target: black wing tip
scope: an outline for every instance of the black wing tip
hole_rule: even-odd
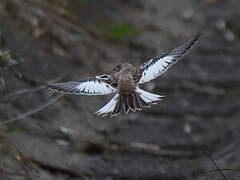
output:
[[[46,87],[51,88],[53,85],[53,83],[46,82],[45,81],[42,85]]]
[[[191,49],[193,45],[197,43],[197,42],[200,38],[202,36],[202,32],[201,31],[197,31],[193,37],[193,38],[188,41],[189,43],[186,42],[186,46],[188,46],[186,50],[186,53]]]
[[[42,85],[46,87],[53,87],[57,85],[63,84],[65,82],[43,82]]]
[[[202,31],[201,32],[200,30],[196,32],[195,35],[197,37],[199,37],[203,34]]]
[[[51,83],[47,82],[43,84],[44,86],[52,90],[56,90],[54,89],[58,90],[59,88],[59,87],[58,83]]]
[[[201,31],[197,31],[194,36],[193,39],[194,42],[198,41],[202,35],[202,32]]]
[[[44,86],[50,90],[60,93],[58,92],[62,93],[64,93],[66,92],[62,90],[64,89],[62,89],[58,86],[57,86],[53,83],[48,83],[44,85]]]
[[[54,91],[57,92],[64,93],[68,93],[68,91],[66,91],[66,87],[61,86],[64,84],[62,83],[57,83],[59,82],[55,83],[51,83],[47,82],[43,84],[46,88],[50,88],[49,89]]]

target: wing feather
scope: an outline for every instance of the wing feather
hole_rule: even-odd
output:
[[[95,76],[95,77],[82,80],[78,81],[71,81],[60,83],[52,83],[46,84],[46,86],[58,92],[71,94],[80,95],[103,95],[112,93],[116,91],[116,89],[115,88],[111,86],[111,79],[109,75],[107,75],[103,74],[105,75]]]
[[[152,80],[159,76],[163,73],[179,60],[185,56],[183,55],[186,55],[192,47],[197,41],[201,35],[200,31],[199,33],[198,31],[192,38],[181,45],[175,48],[171,51],[160,57],[159,57],[152,59],[149,60],[141,65],[140,68],[141,74],[139,78],[138,84],[144,83]]]

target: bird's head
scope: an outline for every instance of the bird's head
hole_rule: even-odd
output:
[[[122,64],[118,64],[114,66],[113,69],[114,72],[119,72],[122,68],[123,67]]]
[[[123,64],[118,64],[114,66],[113,70],[114,72],[118,72],[122,70],[123,69],[129,68],[133,67],[133,65],[129,63],[121,63]]]

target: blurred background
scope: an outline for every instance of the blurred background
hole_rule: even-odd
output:
[[[80,0],[0,0],[0,179],[40,179],[45,180],[86,179],[113,180],[117,179],[132,180],[162,179],[167,180],[212,180],[223,179],[210,159],[210,155],[221,169],[231,169],[223,172],[228,179],[238,179],[240,175],[240,145],[239,97],[240,91],[240,23],[240,0],[234,0]],[[163,54],[190,38],[200,29],[204,34],[187,56],[156,80],[145,85],[143,89],[166,96],[163,101],[149,109],[111,119],[95,117],[94,112],[108,101],[112,96],[91,97],[67,95],[63,97],[41,86],[41,82],[50,82],[62,80],[75,80],[103,73],[110,73],[114,64],[125,62],[139,65],[149,58]]]

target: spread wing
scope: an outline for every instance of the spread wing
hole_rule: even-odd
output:
[[[78,81],[71,81],[60,83],[52,83],[46,84],[46,86],[58,92],[71,94],[80,95],[103,95],[112,93],[116,91],[116,89],[115,88],[111,86],[112,82],[110,76],[111,75],[107,75],[103,74],[105,75],[101,75],[86,79],[85,79]]]
[[[181,45],[175,48],[169,52],[164,55],[163,56],[148,60],[148,61],[144,63],[140,66],[140,70],[141,74],[139,78],[138,84],[144,83],[152,80],[159,76],[163,73],[179,60],[185,55],[186,55],[199,38],[201,35],[201,33],[196,33],[195,36]]]

